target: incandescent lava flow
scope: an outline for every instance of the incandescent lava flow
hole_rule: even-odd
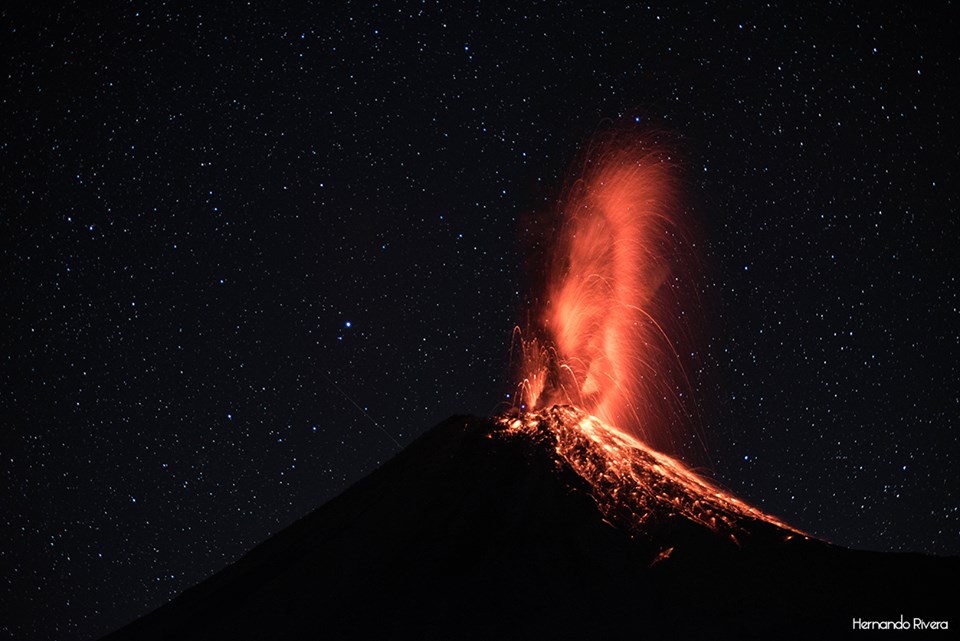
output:
[[[803,533],[749,505],[694,473],[678,460],[650,448],[636,438],[571,405],[556,405],[544,410],[500,417],[498,422],[506,436],[533,439],[552,451],[557,468],[570,470],[586,482],[590,494],[607,522],[634,535],[648,536],[672,522],[685,522],[696,529],[707,529],[740,545],[740,535],[756,533],[757,523],[778,528],[786,540]],[[673,550],[665,547],[666,556]]]
[[[751,507],[698,476],[676,459],[659,452],[675,443],[677,425],[692,429],[687,406],[690,386],[676,342],[685,335],[685,312],[697,302],[693,274],[695,244],[689,237],[678,203],[677,169],[664,137],[618,131],[594,142],[583,158],[581,172],[554,213],[555,237],[549,241],[544,275],[528,327],[514,330],[520,344],[516,407],[499,420],[509,434],[548,435],[559,459],[587,481],[603,514],[637,532],[652,514],[678,515],[734,538],[743,519],[756,519],[793,531],[783,523]]]

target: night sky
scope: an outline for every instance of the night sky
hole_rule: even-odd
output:
[[[703,239],[702,308],[690,312],[704,338],[693,382],[713,476],[740,496],[806,531],[842,545],[875,550],[960,554],[958,236],[957,7],[829,3],[810,9],[765,6],[673,8],[640,4],[613,10],[547,4],[516,9],[459,3],[310,5],[129,3],[77,3],[58,9],[2,9],[0,120],[0,610],[0,633],[15,638],[88,640],[159,606],[351,485],[442,419],[458,412],[489,415],[508,406],[510,332],[530,307],[521,266],[521,222],[556,202],[580,148],[605,126],[636,122],[671,132],[679,141],[685,201]]]

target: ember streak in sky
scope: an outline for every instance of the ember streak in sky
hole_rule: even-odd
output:
[[[692,243],[678,205],[677,168],[664,135],[618,130],[598,139],[584,154],[581,172],[553,214],[552,222],[558,230],[547,251],[544,276],[529,327],[517,330],[520,357],[519,402],[523,408],[536,410],[558,404],[570,404],[661,449],[670,449],[677,436],[678,418],[689,414],[685,404],[690,385],[675,342],[687,329],[682,321],[683,303],[694,295]]]

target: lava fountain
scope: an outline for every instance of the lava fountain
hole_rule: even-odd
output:
[[[693,244],[688,238],[678,205],[677,169],[667,145],[656,137],[616,134],[595,143],[585,154],[580,177],[573,183],[555,213],[553,227],[557,229],[544,265],[546,271],[529,328],[517,332],[520,339],[520,372],[517,395],[521,410],[535,411],[559,404],[570,404],[657,447],[670,448],[677,416],[688,416],[685,395],[690,386],[673,338],[683,332],[684,302],[695,297],[691,274]]]

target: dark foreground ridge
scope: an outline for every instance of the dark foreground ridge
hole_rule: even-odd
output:
[[[485,639],[864,638],[878,632],[853,629],[853,620],[945,620],[955,613],[955,587],[960,576],[960,558],[853,551],[804,537],[765,521],[738,523],[738,537],[716,531],[661,506],[646,517],[647,529],[623,527],[601,508],[584,479],[560,459],[548,439],[509,435],[502,421],[455,416],[429,431],[389,462],[333,500],[254,549],[240,560],[152,613],[105,638],[109,641],[164,639]],[[934,638],[952,634],[930,631]]]

